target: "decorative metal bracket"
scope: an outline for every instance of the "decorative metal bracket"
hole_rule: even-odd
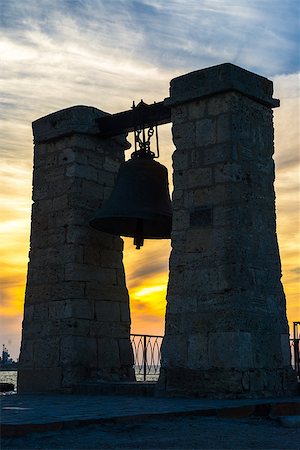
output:
[[[143,128],[148,128],[169,123],[171,122],[171,108],[164,105],[164,102],[155,103],[148,105],[142,101],[133,109],[110,115],[97,119],[96,119],[99,129],[99,136],[106,137],[116,136],[121,134],[135,131],[137,125]]]

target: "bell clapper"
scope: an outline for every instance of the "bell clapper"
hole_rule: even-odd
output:
[[[143,219],[137,219],[136,232],[135,230],[134,239],[134,244],[136,247],[136,249],[140,249],[143,245],[144,244],[143,229]]]
[[[134,244],[136,247],[136,249],[140,249],[143,246],[144,242],[144,241],[143,237],[139,236],[134,236]]]

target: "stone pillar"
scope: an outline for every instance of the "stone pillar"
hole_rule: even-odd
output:
[[[28,270],[18,382],[18,392],[62,390],[86,379],[124,380],[133,379],[133,355],[130,342],[130,324],[129,301],[122,260],[123,241],[119,238],[96,231],[88,225],[96,210],[109,195],[113,187],[119,166],[124,159],[124,149],[129,147],[124,135],[105,140],[98,137],[95,119],[106,114],[92,107],[77,106],[63,110],[42,118],[33,123],[33,129],[35,145],[34,154],[33,195],[30,259]]]
[[[172,79],[169,98],[164,101],[172,107],[173,137],[176,148],[173,157],[174,176],[172,249],[167,301],[166,332],[162,349],[162,367],[158,390],[169,395],[189,395],[219,397],[247,397],[284,394],[295,386],[295,378],[290,365],[289,334],[285,308],[285,298],[281,282],[281,268],[275,226],[275,212],[272,108],[280,104],[272,98],[272,82],[231,64],[223,64]]]

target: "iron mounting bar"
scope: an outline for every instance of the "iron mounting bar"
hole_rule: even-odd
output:
[[[162,125],[171,122],[171,111],[170,107],[164,106],[164,102],[155,103],[148,105],[142,101],[137,106],[129,110],[96,119],[99,129],[99,135],[102,137],[107,137],[114,136],[134,131],[137,127],[148,128],[157,125]]]

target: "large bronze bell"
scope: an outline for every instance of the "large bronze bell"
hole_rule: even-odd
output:
[[[117,178],[115,187],[110,197],[99,210],[94,219],[90,222],[91,226],[101,231],[116,235],[123,236],[133,237],[137,250],[143,245],[144,239],[163,239],[170,238],[172,217],[172,209],[168,186],[168,176],[166,167],[155,161],[150,157],[136,157],[121,164]]]

